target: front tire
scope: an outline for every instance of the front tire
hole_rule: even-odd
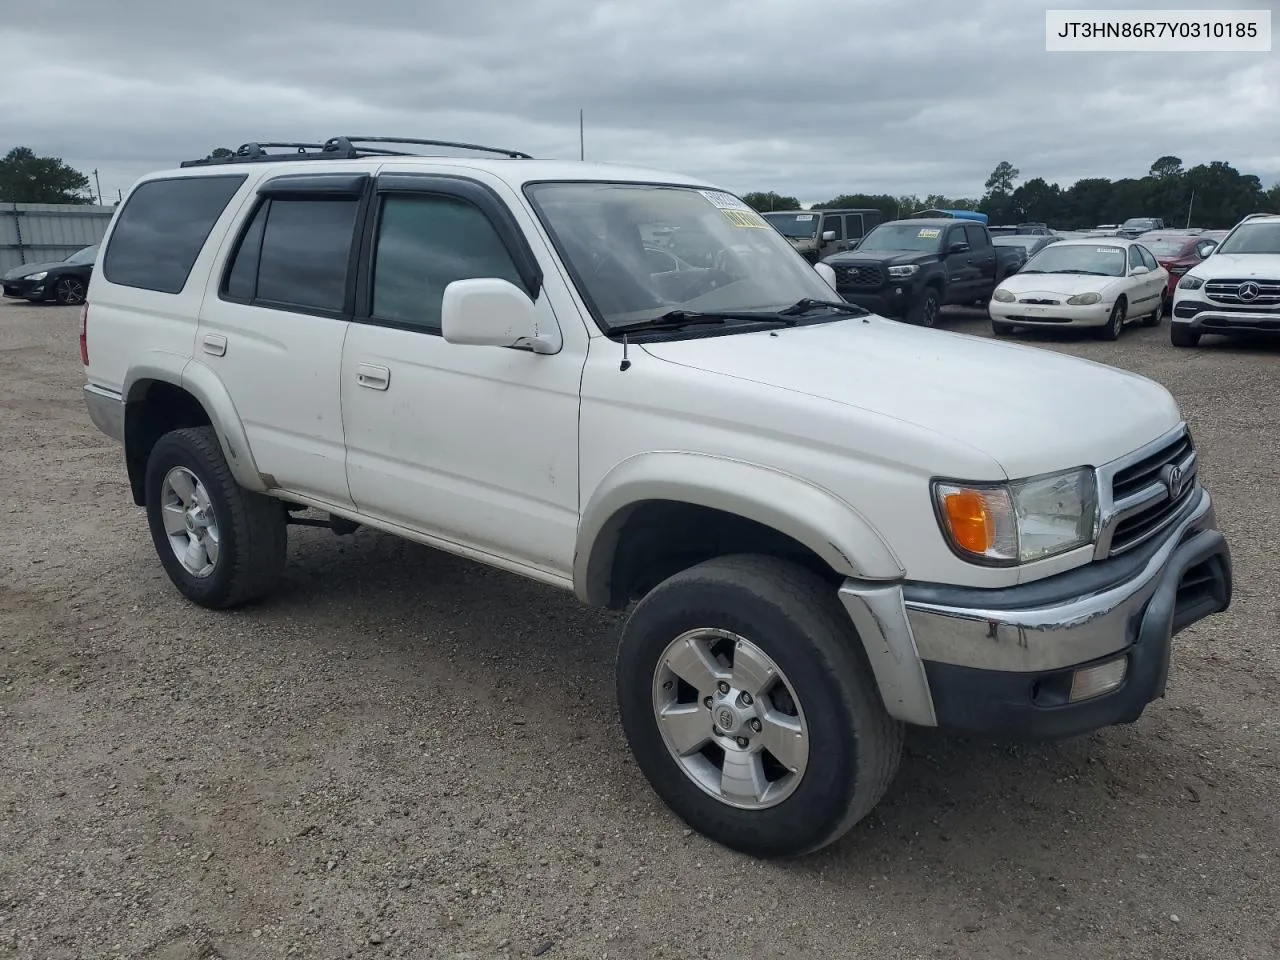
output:
[[[896,773],[902,749],[903,726],[886,713],[855,633],[830,584],[793,563],[766,556],[739,555],[712,559],[669,577],[641,600],[624,628],[617,663],[617,692],[623,727],[641,771],[664,802],[691,827],[729,848],[757,857],[801,856],[837,840],[876,806]]]
[[[1189,325],[1170,322],[1170,339],[1173,346],[1183,348],[1196,347],[1200,340],[1202,334],[1192,331]]]
[[[246,603],[269,593],[280,579],[287,549],[286,511],[278,500],[241,488],[232,475],[213,427],[177,429],[159,438],[148,459],[145,481],[147,519],[156,551],[173,584],[188,599],[209,609],[223,609]]]
[[[992,327],[994,336],[1008,336],[1013,334],[1015,330],[1015,324],[992,320]]]
[[[912,306],[908,315],[909,321],[916,325],[931,328],[935,326],[939,316],[941,304],[941,298],[937,289],[929,285],[922,292],[919,299]]]
[[[54,286],[53,298],[57,304],[65,306],[79,305],[84,303],[87,288],[84,281],[76,277],[62,277],[57,280]]]
[[[1105,326],[1099,329],[1099,336],[1103,339],[1110,341],[1118,340],[1122,333],[1126,317],[1127,301],[1121,296],[1116,302]]]

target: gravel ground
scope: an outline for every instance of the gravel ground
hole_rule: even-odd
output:
[[[569,957],[1256,958],[1280,956],[1280,831],[1276,703],[1280,441],[1280,347],[1211,343],[1191,352],[1170,347],[1166,329],[1131,329],[1117,345],[1085,340],[1038,344],[1134,369],[1170,386],[1191,421],[1237,568],[1234,609],[1180,635],[1168,694],[1135,725],[1052,746],[1009,746],[913,732],[898,780],[879,809],[838,844],[798,863],[756,863],[692,835],[659,804],[627,754],[611,695],[615,617],[582,608],[568,595],[364,529],[349,538],[295,527],[285,589],[255,609],[214,614],[182,601],[162,575],[139,510],[130,503],[120,450],[91,427],[80,398],[76,310],[1,303],[0,324],[0,957],[186,960],[251,957]],[[946,320],[952,328],[987,336],[980,314],[960,311]]]

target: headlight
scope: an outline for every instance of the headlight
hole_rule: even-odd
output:
[[[1009,566],[1049,557],[1092,543],[1097,533],[1097,498],[1094,471],[1081,468],[1003,484],[971,484],[934,480],[933,493],[942,532],[954,550],[965,559],[989,565]]]
[[[909,277],[917,273],[919,269],[918,265],[897,265],[888,267],[887,274],[893,278],[904,278]]]
[[[1204,280],[1198,277],[1185,274],[1178,284],[1178,289],[1195,290],[1200,289],[1204,284]]]
[[[1066,303],[1070,305],[1089,305],[1097,303],[1101,299],[1099,294],[1095,292],[1090,292],[1073,296],[1067,299]]]
[[[996,301],[1004,303],[1015,302],[1015,296],[1009,291],[1002,288],[999,288],[994,291],[993,298]]]
[[[47,272],[41,271],[24,277],[25,280],[34,281],[44,280],[47,276]]]

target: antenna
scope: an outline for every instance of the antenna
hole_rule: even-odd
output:
[[[584,112],[582,108],[579,109],[579,128],[580,150],[580,161],[585,159],[584,130]]]

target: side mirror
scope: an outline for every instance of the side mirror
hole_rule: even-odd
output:
[[[821,239],[825,242],[835,241],[836,237],[836,233],[832,230],[822,232]]]
[[[555,353],[560,349],[561,339],[558,327],[545,334],[539,331],[539,311],[535,304],[524,291],[505,280],[494,278],[455,280],[444,289],[441,311],[442,334],[446,341],[453,344],[523,348],[544,354]]]
[[[814,269],[834,291],[836,288],[836,275],[835,271],[829,264],[822,262],[814,263]]]
[[[1212,242],[1204,242],[1198,249],[1199,256],[1203,259],[1208,257],[1216,248],[1217,244]]]
[[[947,252],[950,254],[967,253],[970,249],[970,245],[966,242],[956,242],[949,245]]]
[[[1149,268],[1144,265],[1140,265],[1135,267],[1131,268],[1130,273],[1131,276],[1139,276],[1149,274],[1150,272]]]

